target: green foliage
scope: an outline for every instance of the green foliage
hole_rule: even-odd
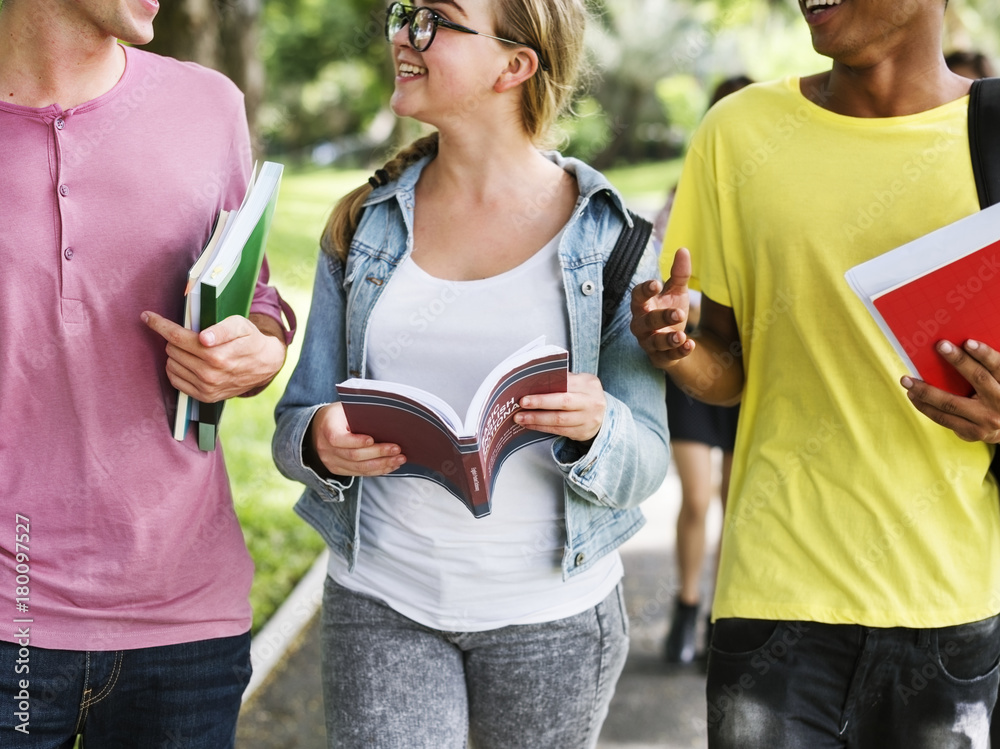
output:
[[[1000,4],[995,0],[950,0],[946,16],[945,52],[950,52],[957,49],[969,51],[981,51],[993,60],[994,66],[1000,72]]]
[[[707,107],[708,101],[705,90],[693,75],[680,73],[663,78],[656,83],[655,92],[664,109],[665,114],[680,139],[686,144]]]
[[[829,61],[813,53],[808,31],[793,0],[587,0],[593,18],[586,40],[593,71],[577,105],[583,118],[562,123],[568,138],[564,151],[594,162],[600,168],[674,156],[690,137],[699,103],[720,79],[744,73],[761,80],[828,69]],[[269,76],[269,93],[261,127],[273,153],[299,153],[320,140],[362,139],[362,161],[390,135],[406,142],[405,125],[392,126],[387,104],[393,85],[388,51],[382,35],[384,0],[266,0],[262,50]],[[1000,33],[1000,5],[994,0],[950,0],[945,38],[946,49],[978,47],[996,58]]]
[[[563,144],[560,150],[567,155],[589,162],[606,147],[612,138],[613,123],[596,99],[588,96],[580,99],[574,107],[574,112],[560,121],[558,128],[562,135]]]
[[[268,76],[268,92],[260,129],[272,153],[295,153],[319,141],[364,132],[386,104],[393,83],[383,35],[383,3],[375,0],[339,0],[335,4],[324,0],[267,0],[264,13],[261,48]]]
[[[649,162],[639,165],[633,165],[609,169],[605,173],[607,178],[629,203],[633,203],[637,206],[648,205],[661,206],[670,187],[675,185],[680,175],[682,159],[678,158],[661,162]]]

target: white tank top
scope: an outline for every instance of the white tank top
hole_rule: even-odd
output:
[[[543,441],[518,450],[502,466],[492,497],[492,514],[477,520],[456,497],[429,480],[391,477],[365,478],[361,500],[360,550],[353,574],[339,555],[330,555],[329,573],[341,586],[379,598],[402,614],[426,626],[445,631],[480,631],[509,625],[551,621],[581,613],[606,598],[623,574],[617,551],[604,556],[586,571],[563,582],[560,565],[565,541],[563,479],[551,454],[552,441]],[[394,273],[373,312],[368,336],[367,377],[407,383],[439,395],[463,416],[482,378],[504,357],[543,334],[548,342],[568,348],[569,332],[565,295],[557,251],[560,234],[524,263],[500,275],[481,280],[456,282],[432,277],[408,257]]]

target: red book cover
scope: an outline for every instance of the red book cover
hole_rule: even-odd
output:
[[[1000,350],[1000,241],[997,241],[873,298],[873,303],[894,333],[921,378],[930,384],[958,395],[971,395],[974,389],[963,376],[936,352],[935,343],[947,339],[959,345],[970,338]]]
[[[506,458],[518,449],[532,443],[553,438],[550,434],[524,428],[513,420],[522,398],[528,395],[567,391],[568,352],[560,347],[545,345],[539,340],[513,354],[502,362],[487,376],[474,397],[463,421],[445,401],[430,393],[403,384],[355,378],[336,386],[352,433],[370,435],[375,441],[398,444],[408,461],[390,475],[426,478],[436,482],[463,502],[476,518],[491,513],[491,497],[497,474]]]
[[[971,338],[1000,350],[1000,208],[998,204],[961,219],[847,270],[845,278],[868,310],[911,374],[935,386],[957,395],[968,396],[974,392],[972,385],[936,351],[936,345],[944,339],[960,346]]]

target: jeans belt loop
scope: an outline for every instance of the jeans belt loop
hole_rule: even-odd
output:
[[[919,648],[926,648],[930,646],[932,633],[936,631],[936,630],[925,628],[916,629],[917,634],[916,639],[916,643]]]

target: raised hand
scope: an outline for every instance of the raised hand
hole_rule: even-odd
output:
[[[630,329],[654,365],[665,370],[673,362],[686,357],[695,349],[696,343],[685,334],[690,305],[688,285],[691,274],[691,262],[689,253],[684,247],[675,253],[669,278],[665,284],[657,280],[651,280],[638,285],[632,289],[631,306],[632,318]]]

